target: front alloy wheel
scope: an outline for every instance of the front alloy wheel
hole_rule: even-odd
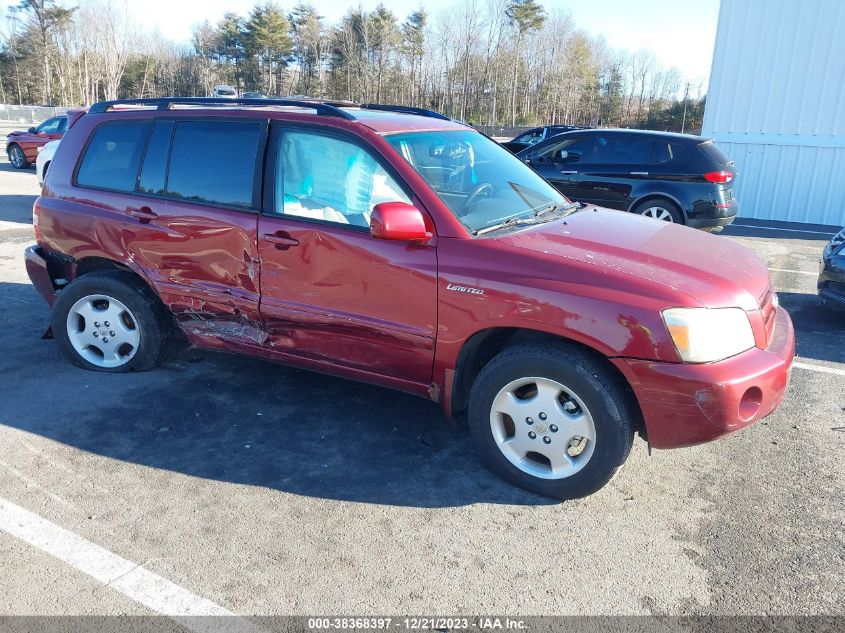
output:
[[[27,163],[26,158],[22,149],[17,145],[13,145],[9,150],[9,159],[13,166],[18,169],[22,169],[26,167]]]
[[[490,469],[513,484],[538,494],[558,499],[571,499],[589,495],[603,487],[627,458],[633,439],[634,405],[626,391],[624,382],[609,363],[596,354],[572,344],[553,339],[538,342],[518,344],[503,350],[484,366],[474,381],[469,398],[469,425],[479,455]]]
[[[571,389],[556,381],[546,378],[531,377],[516,380],[503,387],[493,401],[490,417],[491,431],[500,451],[516,468],[529,475],[545,479],[559,479],[569,477],[580,471],[590,460],[595,445],[596,431],[592,416],[584,403]]]

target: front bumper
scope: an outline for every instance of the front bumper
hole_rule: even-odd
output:
[[[823,304],[832,308],[845,309],[845,255],[834,255],[829,244],[825,250],[823,255],[820,273],[817,282],[817,290]]]
[[[31,281],[38,292],[52,308],[56,298],[56,291],[48,267],[48,263],[39,247],[35,245],[26,248],[24,254],[26,270]]]
[[[780,404],[787,390],[795,348],[794,328],[788,313],[779,308],[771,341],[767,349],[754,348],[723,361],[703,364],[688,364],[617,358],[613,361],[628,379],[640,404],[650,446],[662,449],[689,446],[710,441],[750,425],[773,412]]]

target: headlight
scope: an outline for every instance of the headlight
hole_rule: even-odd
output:
[[[741,308],[721,308],[717,309],[699,308],[669,308],[661,313],[680,356],[683,361],[693,363],[711,362],[724,359],[754,347],[755,343],[753,332],[747,315]]]
[[[38,153],[42,153],[41,152],[44,148],[44,146],[39,146],[36,148],[36,152]]]

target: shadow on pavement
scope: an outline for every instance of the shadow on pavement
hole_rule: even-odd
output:
[[[778,292],[780,303],[791,315],[796,330],[796,354],[802,358],[845,363],[845,312],[835,311],[822,305],[817,295],[791,292]]]
[[[4,376],[3,395],[0,399],[0,422],[105,457],[214,480],[265,487],[312,497],[413,507],[449,507],[475,503],[542,504],[551,502],[509,486],[486,470],[476,458],[465,424],[448,425],[436,404],[398,392],[240,356],[188,350],[157,371],[132,374],[104,374],[73,368],[60,354],[55,341],[38,340],[49,320],[48,309],[29,284],[0,283],[0,301],[9,308],[0,318],[0,375]],[[21,318],[34,325],[12,332],[9,326]]]
[[[0,221],[7,221],[32,225],[32,215],[33,205],[37,197],[36,195],[0,195]]]
[[[720,235],[728,236],[758,238],[770,240],[817,240],[824,244],[840,230],[839,226],[753,219],[754,218],[738,218],[736,222],[726,226]]]

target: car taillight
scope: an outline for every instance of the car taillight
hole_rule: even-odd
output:
[[[703,174],[704,179],[709,182],[714,183],[723,184],[731,182],[733,178],[734,174],[728,171],[715,171]]]

